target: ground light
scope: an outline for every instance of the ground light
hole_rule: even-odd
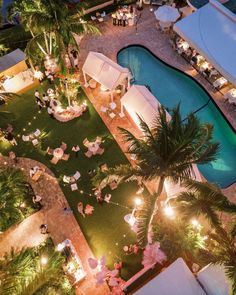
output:
[[[44,256],[42,256],[40,260],[42,265],[46,265],[48,262],[48,258]]]
[[[164,208],[164,212],[166,216],[170,218],[174,218],[175,213],[173,209],[173,208],[168,205]]]

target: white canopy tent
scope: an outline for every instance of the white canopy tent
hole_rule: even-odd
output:
[[[146,284],[134,294],[137,295],[193,295],[206,295],[206,294],[191,272],[188,267],[185,263],[182,258],[178,258],[178,259],[162,272]]]
[[[204,288],[208,295],[229,295],[231,294],[230,289],[230,285],[225,273],[223,266],[210,264],[208,265],[198,272],[197,277],[197,278],[201,284]]]
[[[174,26],[174,30],[213,65],[224,77],[236,86],[236,58],[235,60],[236,52],[236,16],[230,11],[217,1],[213,0],[210,0],[208,4],[199,9],[195,12],[179,21]]]
[[[82,69],[85,81],[85,85],[87,85],[87,79],[86,74],[98,82],[104,88],[110,90],[112,96],[112,91],[119,85],[124,85],[125,80],[130,77],[130,73],[128,69],[121,66],[116,63],[104,55],[100,53],[90,51],[86,59]]]
[[[140,129],[139,122],[139,120],[137,114],[148,124],[151,129],[152,127],[152,123],[156,116],[158,107],[161,105],[158,101],[152,94],[145,86],[137,85],[133,85],[125,94],[121,99],[121,112],[123,112],[124,107],[126,111],[127,111],[131,118]],[[169,120],[172,118],[170,116],[167,112]]]

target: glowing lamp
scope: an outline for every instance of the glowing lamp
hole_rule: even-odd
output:
[[[174,211],[172,207],[168,206],[167,205],[164,209],[164,212],[167,217],[172,218],[174,217]]]
[[[48,262],[48,258],[44,256],[42,256],[41,259],[41,263],[42,265],[46,265]]]

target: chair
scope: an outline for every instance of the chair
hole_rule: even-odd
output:
[[[104,153],[104,149],[99,147],[98,151],[97,149],[97,154],[100,155],[102,155]]]
[[[109,185],[110,189],[113,190],[117,188],[118,186],[116,181],[112,181]]]
[[[58,163],[59,159],[57,157],[53,157],[50,161],[52,164],[56,165]]]
[[[98,22],[103,22],[104,20],[104,18],[103,17],[99,17],[98,20]]]
[[[110,118],[113,119],[115,118],[116,114],[112,112],[110,113],[109,114]]]
[[[40,170],[36,171],[36,173],[32,176],[32,180],[37,181],[38,181],[38,180],[42,174],[44,172],[41,170]]]
[[[90,17],[92,21],[96,21],[98,19],[94,16],[92,16]]]
[[[102,138],[98,136],[97,136],[95,141],[97,144],[101,144],[102,142]]]
[[[33,139],[35,140],[32,140],[33,145],[35,146],[39,144],[39,141],[37,139]]]
[[[100,165],[100,169],[103,173],[104,172],[108,170],[108,167],[106,163]]]
[[[112,102],[110,103],[109,104],[111,110],[117,109],[116,108],[116,103]]]
[[[48,147],[46,151],[48,153],[46,154],[53,155],[53,151],[55,151],[49,147]]]
[[[71,185],[71,190],[74,191],[78,190],[78,187],[76,183],[72,184]]]
[[[60,148],[64,151],[67,149],[67,144],[63,142],[62,141]]]
[[[30,141],[30,137],[28,136],[22,135],[22,140],[26,142],[29,141]]]
[[[83,141],[83,145],[87,147],[88,147],[89,143],[90,143],[88,139],[86,137]]]
[[[77,172],[73,175],[73,178],[77,181],[81,176],[80,172],[79,171],[75,171]]]
[[[92,152],[88,150],[85,154],[85,155],[87,158],[91,158],[93,154]]]
[[[61,159],[65,161],[69,161],[68,160],[70,156],[69,154],[64,154]]]
[[[35,137],[36,137],[40,136],[41,132],[39,129],[35,129],[37,130],[34,132]]]
[[[101,106],[100,110],[102,111],[100,112],[106,113],[108,110],[108,108],[103,106]]]
[[[106,15],[106,12],[104,10],[101,14],[101,16],[103,19]]]
[[[63,181],[64,183],[68,183],[69,185],[70,181],[70,177],[65,175],[63,177]]]

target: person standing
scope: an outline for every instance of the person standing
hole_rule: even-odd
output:
[[[44,93],[42,98],[44,103],[46,107],[49,107],[50,103],[49,97],[45,94]]]
[[[43,105],[43,103],[40,97],[40,94],[38,90],[36,90],[34,94],[35,95],[36,103],[39,107],[40,111],[42,109]]]
[[[72,147],[72,152],[73,150],[75,152],[75,156],[77,159],[78,155],[79,150],[80,152],[80,147],[77,145]]]

